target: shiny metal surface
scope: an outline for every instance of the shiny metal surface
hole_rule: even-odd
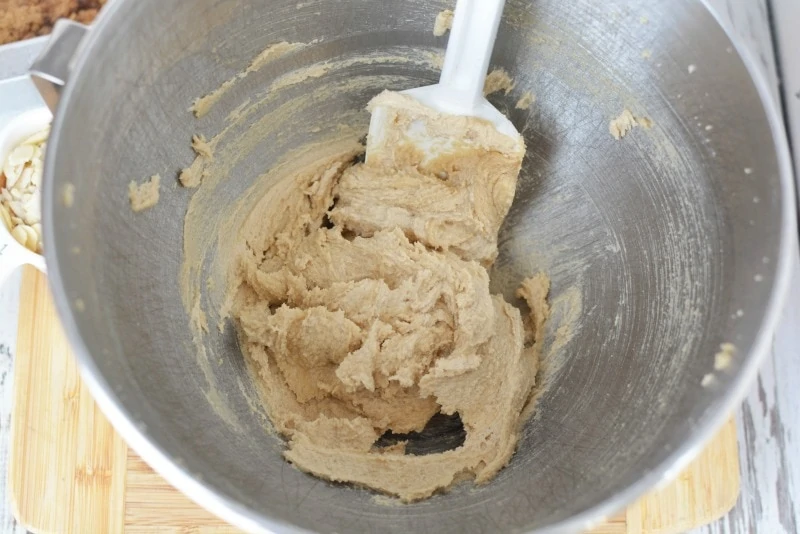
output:
[[[219,416],[204,393],[209,387],[194,351],[178,287],[187,192],[166,187],[158,208],[134,218],[127,204],[127,182],[159,172],[168,177],[190,161],[190,134],[216,131],[227,113],[282,73],[318,60],[344,58],[390,47],[441,48],[445,42],[431,35],[433,20],[444,1],[343,2],[120,0],[110,5],[83,44],[56,118],[46,164],[45,245],[51,282],[62,317],[87,381],[107,415],[136,450],[173,483],[207,508],[251,531],[410,532],[578,531],[621,507],[653,485],[677,473],[740,399],[764,352],[787,281],[788,243],[794,228],[793,192],[784,136],[773,107],[761,103],[763,80],[752,81],[744,62],[702,4],[689,0],[509,1],[492,64],[507,69],[518,83],[511,95],[493,100],[525,135],[530,150],[515,202],[501,237],[502,249],[493,281],[504,291],[532,270],[546,268],[553,280],[553,299],[578,291],[583,311],[561,367],[524,432],[517,455],[495,481],[478,489],[466,484],[424,502],[407,506],[383,506],[368,491],[323,482],[294,470],[280,459],[281,441],[268,433],[237,383],[248,380],[230,329],[207,344],[220,394],[234,413],[230,421]],[[378,62],[303,81],[279,99],[284,104],[342,79],[365,78],[350,91],[301,106],[292,120],[254,147],[219,193],[221,211],[290,147],[310,140],[305,123],[328,125],[343,109],[358,110],[385,84],[400,90],[437,79],[431,66]],[[279,40],[310,42],[321,41],[248,77],[231,97],[200,122],[185,111],[193,101],[244,68],[259,51]],[[608,121],[627,107],[654,120],[652,130],[637,129],[619,143],[608,135]],[[733,342],[738,349],[732,364],[703,387],[721,342]],[[75,205],[67,209],[57,199],[67,181],[76,186]],[[531,110],[517,110],[513,104],[525,89],[538,96]],[[84,312],[71,309],[77,297],[86,302]]]
[[[61,92],[68,79],[72,61],[89,28],[85,25],[66,19],[61,19],[56,22],[46,46],[39,57],[34,61],[29,70],[31,78],[37,89],[51,110],[55,109],[58,104]]]

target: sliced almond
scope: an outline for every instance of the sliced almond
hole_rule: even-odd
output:
[[[23,165],[33,160],[35,152],[35,147],[31,145],[19,145],[9,155],[7,159],[10,165],[14,166]]]
[[[21,199],[15,199],[8,203],[8,206],[10,210],[12,215],[22,219],[24,215],[24,208]]]
[[[50,130],[49,126],[34,134],[26,139],[20,144],[24,145],[28,145],[41,144],[47,140]]]
[[[31,183],[33,186],[38,188],[41,184],[43,172],[43,166],[39,160],[34,160],[33,165],[33,173],[31,179]]]
[[[39,187],[42,183],[44,150],[49,131],[48,127],[27,138],[9,154],[3,164],[0,180],[0,218],[15,240],[35,253],[42,253],[41,223],[41,193]]]
[[[23,228],[22,225],[18,225],[11,230],[11,234],[14,239],[23,246],[25,246],[28,238],[28,235]]]
[[[3,222],[7,230],[10,231],[13,225],[12,226],[11,216],[8,209],[4,204],[0,203],[0,217],[2,217]]]
[[[26,245],[30,249],[35,251],[39,238],[39,236],[32,226],[26,225],[24,224],[20,226],[23,229],[27,236]]]
[[[24,212],[23,218],[27,224],[35,224],[41,222],[41,193],[37,188],[29,197],[23,206]]]
[[[30,187],[33,173],[34,172],[32,166],[25,166],[22,172],[18,181],[14,186],[14,188],[24,191]]]
[[[11,165],[7,160],[3,167],[3,172],[6,178],[6,183],[5,188],[11,190],[20,177],[24,169],[24,165]]]

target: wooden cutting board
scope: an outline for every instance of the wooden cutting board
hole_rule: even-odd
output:
[[[45,276],[27,267],[22,280],[18,342],[15,365],[14,410],[12,419],[9,484],[12,508],[19,523],[34,533],[117,534],[184,534],[188,533],[223,534],[240,532],[194,504],[155,473],[127,447],[103,416],[82,384],[51,300]],[[731,510],[739,495],[739,470],[735,427],[731,420],[702,454],[670,485],[653,492],[594,530],[594,534],[666,534],[682,532],[715,520]]]

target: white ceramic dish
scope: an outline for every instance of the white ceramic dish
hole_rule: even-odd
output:
[[[52,114],[47,108],[42,107],[24,112],[8,121],[0,126],[0,161],[4,161],[11,150],[19,143],[48,125],[52,120]],[[0,285],[4,282],[12,272],[22,265],[29,264],[46,273],[45,259],[42,255],[32,252],[17,242],[4,225],[0,225]]]

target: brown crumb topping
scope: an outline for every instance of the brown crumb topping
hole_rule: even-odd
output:
[[[53,25],[58,18],[67,18],[84,23],[89,23],[94,19],[101,7],[105,4],[106,0],[0,0],[0,45],[50,33]]]

